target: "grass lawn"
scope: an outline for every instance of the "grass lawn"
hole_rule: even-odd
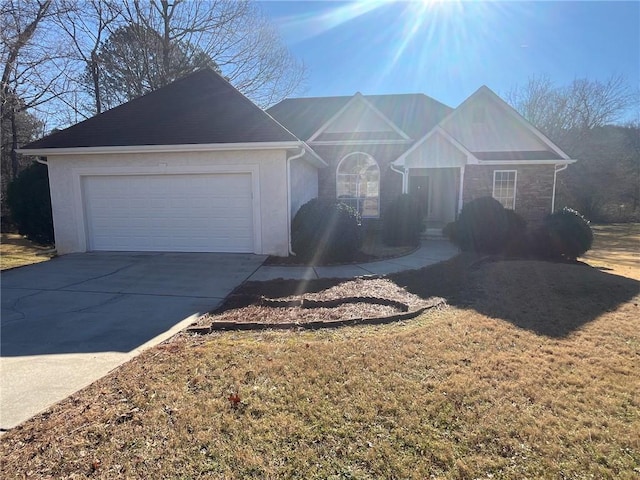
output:
[[[444,296],[449,305],[430,310],[414,320],[383,326],[314,331],[227,332],[201,337],[179,336],[146,352],[97,382],[0,438],[1,478],[71,478],[299,478],[303,479],[394,478],[638,478],[640,474],[640,301],[639,265],[605,262],[598,267],[527,261],[478,261],[474,257],[462,256],[431,268],[392,276],[391,280],[418,296]],[[636,242],[628,242],[628,253],[617,242],[618,234],[606,231],[608,241],[596,243],[599,258],[623,259],[637,249]],[[310,282],[304,289],[322,288]],[[622,267],[627,275],[614,275]]]
[[[592,225],[594,233],[594,242],[593,249],[584,256],[583,260],[593,266],[609,272],[634,278],[640,280],[640,223],[630,224]]]
[[[21,235],[12,233],[2,233],[0,240],[0,270],[4,270],[12,268],[24,266],[49,260],[52,256],[51,251],[51,247],[40,246],[28,240]]]

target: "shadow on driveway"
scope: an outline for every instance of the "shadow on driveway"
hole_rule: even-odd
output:
[[[101,352],[129,352],[169,329],[179,322],[192,315],[212,309],[231,291],[257,269],[264,260],[263,256],[238,254],[164,253],[92,253],[63,256],[44,263],[7,271],[2,274],[2,292],[1,357],[51,354]]]

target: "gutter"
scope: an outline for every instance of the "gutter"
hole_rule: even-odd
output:
[[[287,158],[286,168],[287,190],[287,225],[288,233],[287,231],[288,241],[288,251],[289,255],[295,255],[292,251],[291,229],[292,219],[291,208],[292,204],[291,183],[291,161],[298,159],[304,156],[307,152],[304,146],[300,146],[300,152],[292,156]]]
[[[554,170],[553,189],[552,194],[552,198],[551,213],[555,212],[556,187],[557,173],[567,169],[568,168],[568,164],[561,165],[559,169],[557,164],[556,163]]]
[[[562,165],[567,165],[575,162],[575,160],[560,160],[557,159],[553,160],[477,160],[477,165],[543,165],[547,164]]]
[[[107,146],[81,147],[39,148],[22,148],[15,150],[19,153],[30,155],[69,155],[102,154],[166,153],[187,152],[217,151],[290,149],[300,146],[300,141],[284,141],[280,142],[254,142],[232,143],[198,144],[151,145]]]

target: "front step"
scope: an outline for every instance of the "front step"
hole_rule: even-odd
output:
[[[421,234],[421,238],[426,239],[444,239],[445,237],[442,232],[442,228],[426,228]]]

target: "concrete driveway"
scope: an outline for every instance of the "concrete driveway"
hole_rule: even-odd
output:
[[[240,254],[162,253],[89,253],[63,256],[47,262],[4,272],[1,277],[2,302],[0,349],[0,429],[9,429],[96,380],[148,347],[160,342],[189,324],[198,314],[212,309],[230,292],[258,269],[266,257]]]

